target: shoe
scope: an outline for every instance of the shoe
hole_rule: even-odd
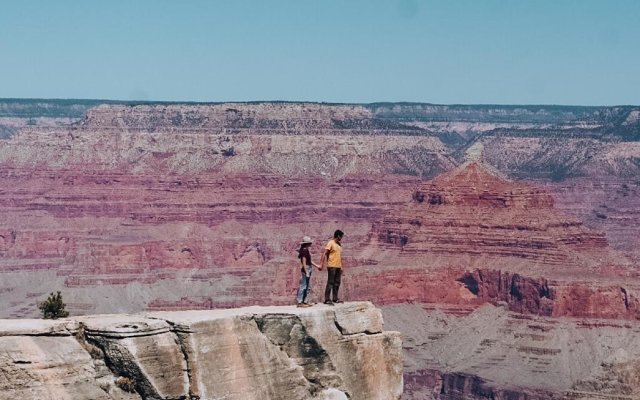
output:
[[[324,304],[328,305],[332,305],[335,303],[331,302],[333,301],[328,300],[324,301]]]
[[[297,303],[296,307],[301,308],[305,308],[310,307],[310,305],[306,303]]]
[[[344,303],[342,300],[333,300],[333,303],[337,304]]]
[[[310,302],[304,302],[304,304],[306,304],[310,307],[314,305],[316,303]]]

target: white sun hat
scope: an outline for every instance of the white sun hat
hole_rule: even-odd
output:
[[[303,244],[309,243],[313,243],[312,238],[308,236],[304,236],[301,242],[300,241],[301,246]]]

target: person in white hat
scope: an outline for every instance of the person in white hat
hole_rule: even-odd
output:
[[[312,305],[305,301],[310,288],[310,279],[313,266],[320,268],[316,263],[312,262],[311,254],[309,249],[313,242],[309,236],[304,236],[300,243],[300,247],[298,251],[298,257],[301,268],[301,277],[296,299],[297,303],[297,307],[308,307]]]

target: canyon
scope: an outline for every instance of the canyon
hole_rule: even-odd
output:
[[[640,313],[640,179],[640,107],[504,106],[451,106],[405,103],[381,103],[364,105],[272,102],[207,104],[27,101],[1,100],[0,109],[0,318],[37,318],[37,305],[50,291],[61,290],[71,315],[215,309],[253,305],[291,305],[299,276],[294,255],[303,235],[313,236],[312,255],[319,259],[322,247],[336,228],[344,231],[345,276],[341,290],[347,300],[368,300],[381,307],[388,325],[405,334],[405,399],[627,399],[637,395],[638,355],[634,338]],[[325,276],[313,271],[311,300],[321,302]]]

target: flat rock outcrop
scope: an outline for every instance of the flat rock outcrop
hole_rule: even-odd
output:
[[[0,399],[55,399],[60,400],[101,399],[227,399],[248,400],[284,399],[399,399],[402,393],[402,353],[400,333],[383,331],[380,311],[367,302],[298,309],[291,307],[262,307],[201,311],[159,312],[135,315],[95,315],[55,321],[29,320],[0,320]]]

